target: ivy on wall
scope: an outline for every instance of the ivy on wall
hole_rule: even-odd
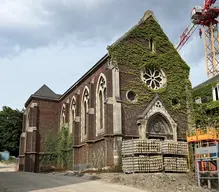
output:
[[[52,165],[56,167],[67,169],[72,169],[73,154],[73,150],[72,135],[69,131],[69,128],[65,126],[62,126],[62,127],[58,133],[58,134],[55,135],[50,132],[47,133],[45,137],[45,155],[44,153],[41,161],[42,165]]]
[[[219,82],[216,81],[214,82],[212,82],[202,86],[198,88],[193,89],[193,95],[194,99],[202,98],[200,99],[204,100],[207,96],[209,99],[209,101],[213,101],[212,91],[212,87],[217,86],[215,85]]]
[[[133,91],[137,96],[137,102],[133,103],[127,102],[124,103],[127,108],[137,105],[143,109],[148,102],[153,98],[154,94],[158,93],[161,99],[165,104],[166,109],[173,114],[188,114],[188,102],[190,105],[193,99],[188,97],[188,94],[192,93],[192,88],[189,79],[189,66],[184,62],[171,43],[159,25],[151,15],[147,20],[127,33],[123,39],[118,43],[113,44],[112,46],[108,47],[109,54],[113,65],[119,67],[121,75],[127,75],[128,79],[126,83],[122,84],[122,90],[123,94],[129,90]],[[167,80],[167,84],[163,88],[156,90],[150,89],[141,79],[141,71],[147,68],[155,68],[164,70]],[[153,40],[154,50],[152,52],[150,44]],[[173,105],[173,101],[177,101],[177,105]]]
[[[204,128],[209,127],[214,127],[219,128],[219,101],[213,101],[212,88],[213,87],[218,83],[218,81],[214,81],[214,82],[209,83],[197,88],[193,89],[193,99],[194,101],[199,98],[202,100],[202,104],[200,104],[194,103],[194,118],[196,123],[196,127]]]

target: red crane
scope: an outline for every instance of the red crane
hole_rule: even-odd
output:
[[[204,5],[202,6],[195,6],[192,10],[191,18],[191,22],[190,24],[183,33],[180,37],[180,40],[176,47],[178,51],[183,47],[194,32],[197,28],[199,25],[203,28],[199,30],[199,34],[201,38],[203,33],[204,35],[204,44],[206,61],[206,65],[208,78],[212,77],[218,74],[219,70],[219,42],[218,23],[217,18],[219,15],[219,6],[214,5],[216,1],[217,0],[204,0]]]

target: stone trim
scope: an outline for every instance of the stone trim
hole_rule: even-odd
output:
[[[147,138],[146,137],[148,122],[149,120],[153,115],[160,114],[167,120],[171,127],[171,129],[168,129],[166,135],[172,135],[174,141],[177,141],[177,125],[165,108],[160,100],[158,95],[157,94],[145,110],[141,116],[139,116],[137,123],[137,124],[139,128],[139,137],[143,139]]]
[[[27,130],[27,132],[32,132],[37,130],[37,127],[28,127]]]
[[[30,108],[33,108],[38,106],[38,104],[36,103],[31,103]]]
[[[81,120],[80,116],[76,116],[75,118],[75,122],[80,122],[80,118]]]
[[[77,101],[75,96],[73,96],[71,100],[71,104],[69,106],[70,110],[69,108],[69,130],[71,134],[73,130],[72,130],[74,122],[73,124],[74,121],[75,123],[76,115],[76,111],[78,106],[77,105]]]
[[[89,115],[89,109],[90,95],[90,91],[88,87],[86,85],[83,90],[81,102],[81,142],[85,141],[88,137],[88,133],[89,131],[87,126],[86,135],[85,133],[85,129],[84,131],[86,125],[84,124],[86,123],[88,125],[89,122],[87,123],[86,121],[85,123],[84,110],[85,110],[84,105],[85,101],[86,103],[86,110]],[[86,90],[88,95],[85,95],[85,92]],[[87,121],[89,121],[89,120],[89,118],[87,118]]]
[[[106,97],[105,92],[107,95],[107,81],[106,76],[102,73],[101,73],[98,78],[98,80],[96,86],[96,118],[96,136],[103,134],[105,131],[105,126],[106,128],[105,121],[105,105]],[[102,108],[102,113],[101,115],[100,112],[100,99],[99,95],[101,94],[102,100],[102,104],[101,102]],[[100,120],[102,114],[102,120],[103,127],[101,127]]]
[[[66,111],[66,104],[64,103],[61,108],[60,122],[60,127],[61,127],[63,123],[64,125],[66,118],[66,113],[65,115]],[[64,121],[63,119],[64,117]],[[63,113],[63,111],[64,111],[64,112]]]
[[[19,158],[24,158],[26,156],[24,155],[19,155]]]
[[[36,152],[24,152],[24,154],[39,154]]]
[[[122,118],[121,107],[121,103],[117,102],[117,98],[120,99],[120,78],[119,69],[116,67],[112,69],[112,77],[113,95],[113,100],[112,98],[113,106],[113,133],[116,134],[122,134]]]
[[[26,132],[22,132],[21,135],[21,137],[26,137]]]
[[[95,114],[94,109],[95,108],[89,108],[88,110],[88,114],[94,115]]]

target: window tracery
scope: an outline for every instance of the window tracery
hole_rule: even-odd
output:
[[[88,120],[89,116],[88,110],[89,108],[89,89],[86,87],[85,87],[82,98],[82,103],[81,107],[82,105],[81,110],[82,108],[81,114],[82,118],[81,119],[82,126],[80,127],[82,128],[81,131],[82,139],[85,139],[87,137],[89,118]]]
[[[101,74],[98,81],[97,85],[96,98],[97,98],[96,105],[96,135],[100,134],[104,132],[105,124],[105,114],[104,116],[105,110],[105,106],[104,104],[106,100],[107,94],[106,79],[104,75],[102,74]]]
[[[61,116],[61,124],[64,124],[66,119],[66,108],[65,103],[62,107]]]
[[[166,77],[162,70],[154,69],[147,69],[142,72],[142,79],[145,84],[150,88],[154,90],[160,89],[161,88],[165,85],[166,81]]]
[[[76,112],[76,98],[73,96],[70,107],[70,127],[69,125],[70,132],[74,132],[75,126]]]

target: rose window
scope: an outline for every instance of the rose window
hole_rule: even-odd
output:
[[[146,85],[152,89],[156,90],[162,88],[164,86],[166,78],[165,77],[164,73],[161,71],[157,69],[146,69],[142,74],[142,79],[145,83]]]

